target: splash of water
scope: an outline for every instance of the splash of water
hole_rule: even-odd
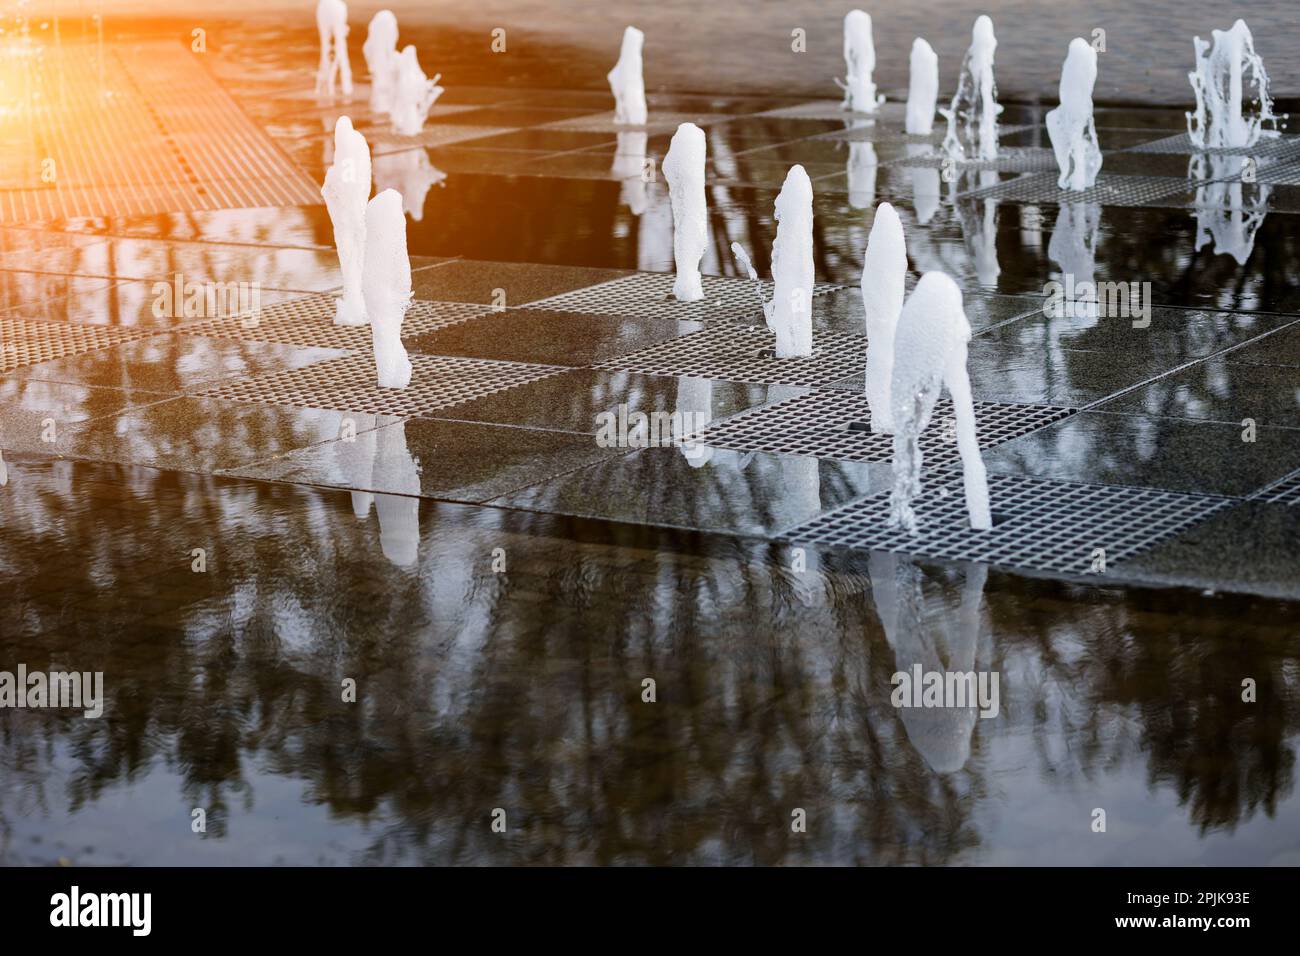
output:
[[[917,528],[913,502],[922,489],[921,472],[923,459],[919,438],[928,425],[943,386],[947,386],[954,408],[957,446],[962,460],[966,504],[972,529],[986,530],[992,527],[986,474],[978,446],[972,396],[966,365],[970,327],[963,308],[961,292],[954,281],[942,272],[926,272],[903,307],[896,338],[891,395],[894,430],[893,484],[889,523],[915,533]]]
[[[427,78],[419,63],[416,48],[408,44],[399,55],[396,86],[391,113],[392,130],[400,135],[415,136],[421,132],[430,110],[444,89],[437,85],[442,74],[437,74],[431,80]]]
[[[389,10],[379,10],[368,24],[367,38],[363,46],[363,56],[366,63],[371,85],[370,109],[377,114],[387,114],[391,111],[396,88],[399,58],[397,47],[398,35],[398,25],[395,15]]]
[[[1250,147],[1264,135],[1276,135],[1268,79],[1261,57],[1255,53],[1251,32],[1243,20],[1238,19],[1228,31],[1212,30],[1213,45],[1194,36],[1196,69],[1188,74],[1196,99],[1196,110],[1187,114],[1189,137],[1194,145],[1202,149]],[[1247,116],[1242,106],[1247,85],[1254,90],[1252,114]]]
[[[615,99],[615,124],[645,125],[647,120],[642,53],[644,38],[643,31],[628,25],[623,37],[619,60],[606,76]]]
[[[897,213],[889,203],[882,203],[876,211],[865,254],[861,282],[868,346],[865,381],[865,393],[871,410],[871,431],[878,434],[892,434],[893,422],[890,391],[893,371],[895,334],[904,301],[907,258],[903,228]]]
[[[1097,74],[1097,51],[1082,38],[1075,38],[1070,44],[1062,70],[1059,88],[1060,105],[1046,114],[1046,125],[1060,173],[1058,184],[1059,188],[1081,191],[1094,185],[1102,164],[1102,156],[1095,127],[1092,95]]]
[[[947,120],[947,130],[943,146],[945,153],[957,162],[971,155],[976,159],[991,160],[996,158],[998,146],[997,118],[1004,108],[996,102],[996,85],[994,77],[994,56],[997,44],[991,19],[983,14],[974,23],[971,44],[964,57],[957,91],[949,107],[939,111]]]
[[[932,132],[938,92],[938,68],[937,55],[927,41],[921,38],[914,38],[909,61],[909,93],[906,107],[905,132],[914,135],[927,135]]]
[[[861,10],[852,10],[844,18],[844,56],[846,67],[846,80],[836,82],[845,92],[843,108],[857,112],[873,113],[885,100],[885,96],[877,94],[873,76],[876,60],[874,47],[872,21],[870,15]]]
[[[672,295],[680,301],[698,301],[704,298],[699,267],[707,242],[705,180],[705,158],[706,142],[703,130],[691,123],[682,123],[676,131],[662,165],[664,175],[668,183],[674,223],[674,253],[676,272]]]
[[[411,273],[406,241],[406,223],[400,194],[390,188],[373,197],[366,209],[366,249],[363,288],[366,310],[371,322],[373,348],[379,388],[405,389],[409,384],[413,368],[401,339],[401,326],[412,297]]]
[[[776,334],[776,358],[808,356],[812,355],[811,305],[814,277],[812,223],[813,219],[811,182],[802,165],[794,165],[789,171],[775,203],[777,233],[772,252],[772,269],[775,288],[772,301],[765,306],[768,327]]]
[[[331,220],[343,281],[343,294],[337,303],[335,324],[357,326],[367,324],[367,318],[362,289],[362,281],[366,240],[366,206],[371,187],[371,156],[365,137],[354,128],[349,117],[341,115],[336,123],[334,137],[334,164],[327,170],[322,192]]]
[[[336,79],[340,83],[344,96],[349,97],[353,94],[353,83],[346,39],[348,32],[348,9],[344,0],[320,0],[315,13],[320,42],[320,57],[316,80],[316,95],[334,96]]]

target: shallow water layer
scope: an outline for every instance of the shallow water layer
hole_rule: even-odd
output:
[[[403,529],[346,493],[17,456],[1,499],[0,660],[105,673],[105,718],[87,721],[66,711],[0,710],[0,862],[97,864],[858,862],[865,863],[1300,863],[1293,749],[1300,713],[1294,605],[1175,592],[1087,588],[1027,580],[974,565],[942,568],[841,552],[810,552],[802,572],[780,546],[412,500],[416,560],[397,565],[385,540]],[[1001,675],[997,716],[893,708],[891,675],[940,660]],[[190,832],[193,809],[207,810],[207,834]],[[807,833],[791,833],[792,811],[806,810]],[[506,810],[507,833],[491,832],[494,809]],[[192,548],[206,549],[206,572],[192,571]],[[342,702],[344,680],[357,681],[358,703]],[[1257,702],[1242,702],[1243,679],[1256,682]],[[1095,808],[1106,810],[1107,832],[1092,832]],[[644,702],[644,679],[655,680],[656,702]]]

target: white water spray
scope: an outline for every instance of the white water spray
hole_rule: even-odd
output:
[[[871,412],[871,431],[878,434],[891,434],[893,430],[891,390],[896,329],[904,302],[907,259],[903,228],[897,213],[888,202],[877,207],[867,246],[861,280],[861,287],[865,316],[865,329],[868,341],[865,389]]]
[[[917,37],[913,42],[909,62],[909,91],[906,109],[905,132],[914,135],[927,135],[932,132],[938,92],[938,68],[937,55],[927,41]]]
[[[625,29],[619,60],[606,76],[615,99],[615,124],[646,125],[647,111],[643,73],[642,51],[644,40],[644,33],[631,25]]]
[[[949,121],[943,147],[945,152],[955,160],[965,159],[968,154],[977,159],[987,160],[996,159],[998,146],[997,119],[1003,108],[996,102],[996,86],[994,78],[994,56],[997,44],[991,19],[983,14],[974,23],[971,44],[963,60],[958,88],[949,108],[940,112]]]
[[[330,215],[343,281],[343,293],[337,304],[335,325],[366,325],[367,317],[362,287],[366,238],[366,207],[371,188],[371,159],[368,145],[364,136],[354,128],[349,117],[341,116],[336,123],[334,137],[334,162],[327,171],[321,192]]]
[[[794,165],[789,171],[775,203],[777,234],[772,251],[772,268],[775,288],[772,301],[764,305],[768,327],[776,334],[776,358],[808,356],[812,355],[811,306],[814,276],[812,225],[812,186],[802,165]]]
[[[397,47],[398,27],[395,15],[389,10],[380,10],[369,22],[366,41],[363,46],[363,53],[371,83],[370,109],[377,114],[387,114],[391,111],[396,88],[399,58]]]
[[[400,135],[415,136],[421,132],[431,107],[445,89],[437,85],[442,74],[436,74],[431,81],[421,69],[415,47],[409,44],[401,52],[398,62],[396,85],[391,113],[392,130]]]
[[[406,225],[401,196],[391,188],[375,196],[366,207],[366,229],[367,239],[363,285],[366,311],[371,323],[373,348],[379,388],[405,389],[409,384],[413,367],[401,340],[401,326],[412,297],[411,274],[406,242]]]
[[[1213,45],[1194,36],[1196,70],[1188,75],[1196,98],[1196,111],[1187,114],[1189,138],[1199,148],[1242,148],[1254,145],[1262,135],[1276,134],[1271,128],[1276,119],[1272,112],[1268,78],[1261,58],[1255,52],[1251,32],[1243,20],[1238,19],[1228,31],[1212,30]],[[1250,116],[1244,111],[1243,99],[1247,85],[1254,89],[1253,106]]]
[[[978,445],[970,385],[966,366],[970,327],[964,312],[961,292],[955,282],[944,273],[930,272],[923,275],[902,310],[895,345],[891,398],[895,430],[890,523],[916,532],[916,518],[911,504],[921,490],[922,454],[919,435],[927,428],[943,385],[948,389],[954,408],[957,443],[962,462],[966,504],[972,529],[985,530],[992,528],[986,473]]]
[[[668,182],[674,225],[674,253],[676,274],[672,295],[680,301],[696,301],[704,299],[699,264],[704,253],[707,239],[705,181],[705,135],[699,127],[689,122],[678,126],[661,168]]]
[[[316,80],[316,93],[334,97],[336,79],[340,82],[343,95],[349,97],[353,94],[353,83],[346,39],[348,32],[348,9],[344,0],[320,0],[315,13],[320,43],[320,57]]]
[[[1058,183],[1059,188],[1081,191],[1094,185],[1102,164],[1102,156],[1095,127],[1092,95],[1097,74],[1097,51],[1081,37],[1070,41],[1059,84],[1060,105],[1046,114],[1046,125],[1060,172]]]
[[[872,21],[870,15],[861,10],[852,10],[845,16],[843,28],[844,36],[843,50],[846,67],[846,77],[844,81],[836,81],[845,92],[843,107],[856,112],[872,113],[884,102],[885,96],[877,94],[873,76],[876,60],[874,47]]]

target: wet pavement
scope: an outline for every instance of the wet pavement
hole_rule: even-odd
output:
[[[0,863],[152,863],[1300,863],[1300,805],[1293,799],[1300,510],[1300,138],[1285,134],[1253,154],[1256,181],[1242,182],[1240,155],[1209,165],[1177,143],[1181,112],[1128,106],[1097,111],[1104,177],[1084,198],[1060,193],[1044,160],[1043,106],[1008,103],[1000,163],[947,177],[928,142],[904,135],[896,103],[870,121],[819,97],[653,92],[644,134],[617,131],[602,91],[452,83],[419,138],[396,137],[369,115],[363,83],[350,104],[312,99],[313,36],[286,30],[272,55],[234,30],[197,62],[257,128],[241,146],[275,151],[311,182],[324,177],[337,115],[349,114],[373,144],[375,184],[403,193],[416,301],[402,333],[416,371],[407,391],[376,389],[368,336],[329,322],[340,279],[328,216],[320,203],[95,214],[120,183],[88,183],[81,217],[0,220],[0,668],[103,670],[109,699],[99,722],[50,711],[0,711]],[[994,492],[995,532],[981,540],[953,516],[952,439],[927,437],[927,534],[902,542],[880,522],[892,448],[863,430],[861,260],[876,202],[895,203],[908,238],[909,281],[941,268],[961,284],[974,333],[969,362],[981,445]],[[792,163],[805,164],[814,187],[814,357],[774,360],[755,285],[740,275],[728,247],[738,241],[767,274],[779,183]],[[706,129],[709,160],[705,301],[671,300],[672,213],[659,167],[674,127],[687,120]],[[893,708],[889,675],[916,664],[1000,673],[1002,705],[993,719]],[[1047,315],[1047,281],[1136,282],[1150,314]],[[677,416],[664,448],[600,440],[602,416]],[[233,306],[186,312],[184,284],[259,284],[258,321]],[[116,69],[131,74],[136,40],[121,40]],[[257,196],[258,182],[233,177],[222,187]],[[196,807],[208,809],[209,833],[190,833]],[[808,833],[790,833],[793,809],[808,811]],[[498,806],[512,821],[506,835],[488,828]],[[1089,829],[1096,807],[1108,812],[1107,834]],[[358,682],[359,703],[340,700],[347,679]],[[179,272],[182,295],[156,306]]]

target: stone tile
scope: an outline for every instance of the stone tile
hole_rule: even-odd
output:
[[[1244,497],[1300,467],[1300,435],[1294,430],[1259,427],[1254,444],[1241,441],[1241,425],[1140,414],[1113,414],[1098,411],[1080,413],[984,452],[984,460],[989,472],[1034,476],[1086,483],[1142,486],[1174,491]]]
[[[17,378],[11,376],[0,379],[0,445],[6,449],[50,453],[57,453],[57,437],[69,426],[105,416],[118,414],[130,406],[150,404],[172,398],[170,394]],[[53,443],[43,440],[52,434],[56,439]]]
[[[504,289],[506,307],[516,307],[544,298],[607,281],[629,274],[626,270],[470,260],[456,260],[433,268],[414,271],[412,277],[415,298],[422,299],[494,304],[494,291]]]
[[[1288,327],[1254,342],[1228,352],[1223,358],[1230,363],[1300,367],[1300,323],[1294,323]]]
[[[201,336],[164,334],[135,340],[112,347],[19,368],[13,374],[20,378],[116,388],[175,393],[226,380],[246,378],[290,368],[297,368],[349,354],[340,350],[296,347],[282,344],[218,339]]]
[[[95,419],[65,430],[52,448],[61,455],[206,474],[340,437],[344,412],[230,402],[217,399],[184,396]],[[358,431],[365,429],[365,422],[357,422]]]
[[[665,342],[702,329],[700,323],[670,322],[646,318],[598,316],[549,310],[510,309],[501,312],[491,313],[410,339],[406,344],[409,352],[432,355],[458,356],[547,365],[588,366],[620,357],[636,350]]]
[[[777,387],[692,378],[683,378],[591,369],[575,369],[499,393],[463,403],[434,414],[438,417],[549,429],[593,435],[602,427],[598,416],[612,412],[616,418],[621,404],[626,406],[628,413],[681,413],[684,421],[696,427],[766,402]]]
[[[1098,406],[1104,411],[1141,412],[1228,423],[1240,430],[1245,419],[1251,419],[1259,426],[1278,426],[1300,429],[1300,376],[1295,369],[1287,366],[1237,364],[1220,357],[1197,364]],[[1300,445],[1300,432],[1292,439]]]
[[[889,489],[891,480],[889,466],[762,453],[746,453],[700,446],[646,448],[499,498],[491,503],[509,507],[626,522],[754,535],[772,535],[803,523],[828,510],[869,493]]]
[[[1125,578],[1164,584],[1171,583],[1214,591],[1238,591],[1300,601],[1300,507],[1246,500],[1119,566],[1115,573]]]
[[[384,416],[361,416],[359,422],[375,429],[358,435],[356,442],[332,441],[276,458],[229,469],[224,474],[259,479],[341,487],[363,492],[433,497],[446,500],[476,503],[625,452],[599,447],[592,437],[463,422],[416,419],[401,422]]]

